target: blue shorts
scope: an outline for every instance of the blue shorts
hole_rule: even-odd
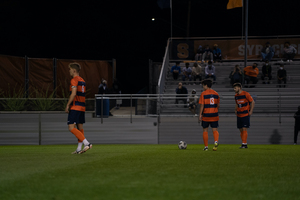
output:
[[[245,116],[247,117],[237,117],[237,127],[238,129],[245,128],[249,128],[250,126],[250,116]]]
[[[78,111],[74,110],[70,110],[69,113],[68,117],[68,121],[67,124],[81,124],[85,123],[85,112]]]
[[[207,127],[211,126],[211,128],[218,128],[219,126],[218,121],[212,122],[208,122],[202,121],[202,127],[205,128],[209,128]]]

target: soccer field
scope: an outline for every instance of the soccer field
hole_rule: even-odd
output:
[[[53,200],[68,199],[136,199],[141,200],[145,199],[162,200],[168,199],[172,200],[177,199],[226,199],[230,200],[237,199],[300,199],[300,145],[249,145],[249,149],[238,149],[239,145],[220,145],[217,151],[212,151],[212,144],[208,152],[202,151],[204,145],[188,145],[187,150],[179,150],[177,145],[95,145],[87,153],[80,155],[69,154],[76,149],[77,145],[5,146],[0,146],[0,199],[49,199]]]

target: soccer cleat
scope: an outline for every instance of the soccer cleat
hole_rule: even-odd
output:
[[[213,151],[217,151],[217,148],[219,144],[217,143],[219,142],[215,142],[214,144]]]
[[[80,151],[75,150],[77,151],[75,151],[70,154],[81,154],[82,153],[81,149]]]
[[[83,148],[82,153],[84,153],[88,150],[92,148],[92,144],[91,143],[89,144]]]
[[[242,144],[239,148],[242,149],[248,148],[247,145]]]
[[[204,151],[208,151],[208,147],[206,147],[202,150]]]

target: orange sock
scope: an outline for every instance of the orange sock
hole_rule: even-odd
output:
[[[208,132],[203,132],[203,137],[204,145],[207,146],[208,146]]]
[[[247,142],[247,135],[248,137],[247,129],[246,131],[242,131],[242,143],[246,144]]]
[[[82,132],[80,132],[77,128],[73,128],[71,131],[71,133],[73,133],[79,141],[83,141],[85,138]]]
[[[243,139],[243,132],[244,131],[240,132],[240,135],[242,141]]]
[[[79,130],[83,135],[84,137],[84,130],[82,129],[80,130]],[[78,139],[78,143],[83,143],[81,142],[83,141]]]
[[[219,139],[219,132],[218,131],[214,131],[213,134],[215,142],[216,141],[220,140]]]

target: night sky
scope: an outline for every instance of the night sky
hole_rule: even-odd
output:
[[[81,59],[110,60],[114,57],[117,61],[117,78],[122,82],[125,93],[135,93],[144,87],[148,85],[148,60],[162,61],[167,39],[170,35],[170,9],[162,9],[157,5],[157,0],[129,1],[120,0],[76,1],[27,1],[5,0],[0,2],[0,37],[0,55],[26,56],[38,58]],[[249,0],[249,36],[272,35],[300,35],[299,28],[300,14],[299,16],[300,1],[292,0]],[[242,32],[242,9],[238,8],[230,10],[226,10],[227,0],[191,0],[190,24],[189,37],[218,36],[240,36]],[[173,0],[173,37],[187,37],[188,0]],[[153,17],[157,18],[154,22],[150,19]]]

